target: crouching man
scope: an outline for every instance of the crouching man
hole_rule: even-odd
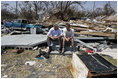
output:
[[[66,28],[63,29],[63,36],[64,34],[63,40],[63,44],[62,53],[64,56],[65,48],[65,43],[71,42],[72,50],[73,52],[74,48],[73,50],[74,44],[74,38],[73,40],[74,34],[74,28],[73,30],[70,26],[70,24],[66,23]]]
[[[53,26],[49,31],[47,35],[47,43],[49,47],[49,49],[48,53],[49,55],[52,49],[51,48],[51,41],[53,41],[57,40],[59,43],[60,48],[59,46],[59,51],[60,53],[62,49],[61,45],[62,47],[62,40],[61,42],[62,38],[61,40],[62,36],[62,32],[57,24],[53,25]]]

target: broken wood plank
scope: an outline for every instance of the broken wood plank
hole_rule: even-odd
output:
[[[90,29],[78,27],[72,27],[72,29],[79,30],[84,30],[85,31]]]
[[[74,78],[88,78],[86,77],[93,78],[116,78],[117,76],[117,67],[112,64],[106,60],[98,54],[94,54],[88,55],[89,54],[83,55],[78,55],[74,53],[73,54],[72,59],[70,67],[70,70]]]
[[[88,40],[92,41],[90,40],[95,41],[93,40],[97,41],[108,40],[115,40],[113,41],[117,40],[117,39],[110,37],[74,37],[74,39],[85,40],[86,40],[90,41]]]
[[[89,45],[88,45],[82,41],[78,39],[75,39],[76,41],[80,43],[86,47],[91,49],[95,51],[96,51],[96,49],[92,47]]]
[[[117,34],[112,34],[100,32],[90,32],[86,31],[82,31],[80,32],[74,32],[74,34],[79,34],[86,35],[99,36],[100,36],[113,37],[117,36],[115,35]]]
[[[87,78],[88,72],[89,71],[85,64],[84,64],[78,56],[74,53],[73,54],[72,59],[70,67],[70,70],[74,78]]]

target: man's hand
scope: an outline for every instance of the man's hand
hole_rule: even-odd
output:
[[[69,40],[69,38],[66,38],[67,43]]]
[[[71,38],[66,38],[66,40],[67,42],[71,40],[73,37],[69,37]]]
[[[51,37],[51,39],[55,40],[59,38],[57,37]]]
[[[74,38],[72,37],[71,37],[67,39],[69,39],[70,40]]]

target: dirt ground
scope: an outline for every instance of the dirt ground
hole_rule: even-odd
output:
[[[8,50],[8,52],[7,53],[2,55],[1,65],[2,65],[1,69],[2,73],[1,71],[1,77],[5,77],[3,76],[7,75],[7,77],[12,78],[72,78],[72,76],[70,71],[70,67],[71,57],[73,56],[69,55],[64,56],[62,55],[50,55],[50,58],[48,59],[44,59],[40,60],[34,56],[38,55],[38,51],[27,50],[23,52],[20,54],[18,54],[10,52],[12,50]],[[26,61],[33,61],[37,62],[33,65],[32,66],[26,65],[25,64]]]
[[[1,77],[4,78],[2,77],[15,78],[73,78],[73,77],[70,71],[70,64],[72,56],[73,55],[64,55],[66,56],[60,55],[50,55],[50,58],[49,59],[45,59],[45,58],[40,60],[37,58],[34,57],[39,54],[38,50],[33,51],[31,50],[26,50],[20,54],[17,54],[10,51],[14,49],[9,49],[6,51],[8,51],[7,53],[2,55],[1,58]],[[117,65],[117,61],[106,56],[103,57],[108,60],[115,65]],[[32,66],[24,64],[28,61],[33,61],[37,62],[33,65]]]

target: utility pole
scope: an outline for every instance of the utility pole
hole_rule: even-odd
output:
[[[95,0],[93,6],[93,12],[92,10],[93,15],[93,19],[95,16],[95,11],[94,13],[95,7]]]
[[[18,12],[18,8],[17,10],[18,5],[18,1],[16,1],[16,15],[19,15],[17,14]]]

